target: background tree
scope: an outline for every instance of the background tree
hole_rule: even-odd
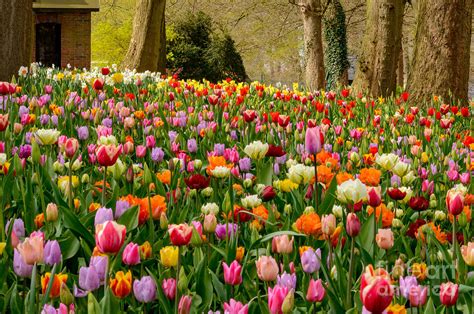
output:
[[[428,99],[434,94],[442,96],[446,99],[455,98],[467,101],[468,93],[471,36],[473,0],[417,0],[418,9],[414,53],[408,79],[407,88],[412,94],[413,98],[417,100]]]
[[[137,0],[132,34],[128,50],[122,65],[127,68],[134,69],[138,71],[143,71],[147,70],[154,71],[165,72],[166,60],[166,39],[165,16],[166,0]]]
[[[326,81],[327,89],[335,88],[338,85],[348,85],[348,69],[350,65],[348,60],[347,49],[346,24],[346,19],[344,9],[339,0],[331,0],[323,17],[324,35],[326,46],[324,53],[324,57],[326,73]]]
[[[290,0],[290,2],[296,4],[300,7],[303,23],[304,53],[305,79],[306,86],[311,89],[319,89],[324,88],[325,82],[324,55],[322,39],[322,18],[323,10],[320,0],[301,0],[297,3]]]
[[[13,75],[16,75],[21,66],[29,66],[31,60],[32,48],[32,35],[33,31],[32,10],[32,0],[0,0],[0,61],[0,81],[10,81]]]
[[[354,83],[355,88],[359,90],[368,90],[371,95],[378,96],[388,96],[396,90],[396,76],[401,46],[404,0],[367,0],[367,17],[364,37],[362,43],[362,49],[358,57],[358,66]]]

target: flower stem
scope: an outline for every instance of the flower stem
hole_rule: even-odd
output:
[[[175,313],[178,313],[179,293],[178,285],[179,281],[180,266],[181,260],[181,254],[182,250],[180,245],[178,248],[178,258],[176,270],[176,281],[175,304]]]
[[[453,257],[453,265],[455,270],[457,266],[456,264],[457,256],[456,244],[457,240],[456,229],[456,224],[457,216],[454,216],[453,221],[453,232],[452,239]],[[455,277],[454,279],[456,279]]]
[[[104,167],[103,181],[102,198],[102,206],[106,206],[106,187],[107,171],[107,166]]]
[[[314,161],[315,175],[315,179],[314,192],[313,190],[314,195],[315,209],[316,213],[318,213],[318,202],[319,204],[318,197],[318,186],[317,169],[317,163],[316,154],[314,154]]]
[[[348,276],[348,280],[346,296],[346,308],[348,309],[352,307],[352,296],[351,292],[352,284],[352,279],[354,264],[354,246],[355,238],[351,236],[351,241],[350,260],[349,271]]]

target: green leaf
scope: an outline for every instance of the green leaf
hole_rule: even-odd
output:
[[[272,185],[273,167],[273,166],[272,162],[265,162],[264,164],[263,162],[262,168],[257,178],[259,183],[267,185]]]
[[[99,304],[97,300],[92,292],[89,292],[88,295],[88,314],[101,314],[101,309]]]
[[[37,266],[38,265],[34,264],[32,272],[30,288],[30,291],[28,292],[27,299],[24,300],[28,302],[27,305],[27,312],[32,313],[36,312],[35,308],[36,300],[36,284],[37,270]],[[52,279],[51,282],[53,282]]]
[[[426,306],[424,313],[425,314],[436,314],[436,312],[434,304],[432,298],[430,298],[427,303]]]
[[[306,235],[292,231],[279,231],[275,232],[268,234],[259,240],[262,242],[265,242],[277,236],[285,235],[300,236],[306,236]]]
[[[79,249],[80,247],[80,243],[76,237],[68,230],[62,238],[58,239],[58,242],[60,246],[63,260],[66,260],[74,257]]]
[[[101,314],[115,314],[120,312],[119,303],[117,299],[112,293],[109,287],[108,289],[107,287],[105,295],[101,301],[100,303],[102,310]]]
[[[196,270],[196,291],[202,299],[202,310],[210,309],[209,308],[212,302],[213,296],[213,288],[210,277],[209,273],[209,269],[207,267],[207,259],[202,259],[198,266]]]
[[[372,248],[374,244],[374,238],[373,240],[374,230],[374,220],[375,215],[370,215],[363,225],[362,225],[360,233],[358,237],[357,236],[357,241],[360,247],[361,247],[368,253],[372,251]]]
[[[80,221],[75,214],[72,213],[69,208],[65,207],[61,207],[61,211],[63,215],[64,226],[68,229],[69,229],[77,236],[82,238],[87,242],[90,247],[94,247],[95,245],[95,240],[93,236],[91,234]]]
[[[209,270],[210,275],[211,275],[213,287],[216,294],[222,302],[226,301],[227,300],[226,296],[226,292],[224,284],[221,282],[217,276],[213,271]]]
[[[320,205],[320,210],[322,210],[322,213],[326,214],[332,211],[332,206],[333,208],[336,199],[337,181],[338,180],[333,179],[330,184],[329,187],[325,193],[325,196],[323,201]]]
[[[128,232],[133,230],[138,226],[139,218],[138,220],[139,207],[137,206],[133,206],[125,211],[119,219],[118,218],[118,223],[126,226],[126,231]]]

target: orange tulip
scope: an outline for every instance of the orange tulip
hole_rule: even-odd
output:
[[[68,277],[68,275],[59,273],[60,274],[55,274],[49,296],[52,298],[57,298],[60,294],[60,290],[62,283],[66,284]],[[42,293],[45,294],[48,286],[51,275],[51,274],[52,273],[48,272],[43,276],[41,277],[41,281]]]
[[[130,270],[126,273],[125,275],[123,271],[116,272],[115,278],[114,278],[110,280],[110,287],[115,296],[119,298],[123,298],[127,296],[131,292],[132,288],[132,276]]]

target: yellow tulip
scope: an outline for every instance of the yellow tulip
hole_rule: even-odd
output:
[[[160,255],[162,264],[166,267],[176,267],[178,263],[179,248],[174,246],[165,246],[167,247],[163,247],[160,251]]]
[[[4,251],[6,246],[6,242],[0,242],[0,255],[1,257]]]

